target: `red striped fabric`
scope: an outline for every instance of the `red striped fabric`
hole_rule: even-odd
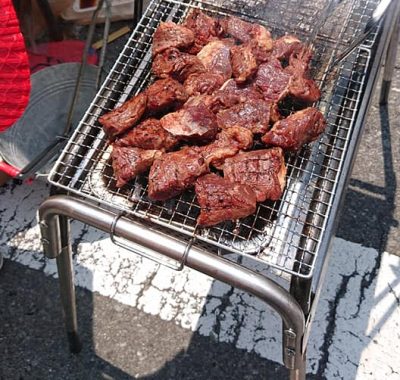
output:
[[[0,132],[8,128],[17,121],[24,111],[29,101],[30,85],[30,73],[28,59],[23,37],[20,31],[19,24],[12,4],[12,0],[0,0]]]

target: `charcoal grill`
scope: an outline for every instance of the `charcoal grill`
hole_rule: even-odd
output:
[[[389,50],[384,80],[389,81],[394,58],[393,46],[388,47],[400,9],[400,2],[393,2],[390,12],[364,43],[345,59],[335,71],[327,71],[336,55],[350,44],[355,35],[361,32],[377,4],[376,0],[345,0],[340,3],[322,27],[314,21],[326,13],[326,2],[306,0],[213,2],[152,0],[78,127],[58,159],[49,176],[53,195],[42,204],[39,211],[44,251],[48,257],[57,259],[62,300],[71,350],[79,352],[69,231],[69,219],[79,220],[109,233],[115,243],[134,252],[178,270],[186,265],[255,295],[277,310],[283,320],[283,362],[291,373],[291,378],[304,378],[307,340],[328,262],[330,244],[344,192],[384,53]],[[199,228],[196,224],[199,208],[193,192],[189,191],[170,202],[151,202],[147,197],[147,179],[139,176],[129,187],[117,189],[109,160],[109,145],[97,118],[147,87],[151,80],[151,36],[161,21],[181,22],[192,8],[200,8],[214,15],[234,14],[247,20],[267,25],[275,38],[287,32],[294,33],[315,47],[312,72],[322,91],[322,97],[317,106],[323,111],[328,122],[327,130],[318,141],[287,157],[288,173],[286,189],[280,201],[260,203],[254,215],[237,222],[229,222],[210,228]],[[258,273],[243,264],[243,255],[267,268],[269,272]],[[286,113],[293,111],[289,104]]]

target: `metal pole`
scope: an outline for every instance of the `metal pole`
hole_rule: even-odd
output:
[[[394,29],[391,36],[390,35],[390,40],[389,45],[387,49],[384,69],[382,85],[380,97],[380,104],[387,104],[395,65],[396,61],[396,57],[399,40],[400,26],[400,18],[398,15],[395,24]]]
[[[65,323],[70,350],[71,352],[76,353],[80,352],[82,347],[78,334],[76,305],[74,279],[74,275],[72,259],[72,255],[70,241],[70,231],[68,219],[64,216],[59,216],[60,234],[61,253],[56,257],[59,279],[61,301],[63,309]]]
[[[273,307],[281,316],[287,329],[285,342],[287,349],[283,353],[284,364],[290,369],[302,369],[303,363],[302,340],[305,328],[305,320],[303,311],[292,295],[285,289],[266,277],[216,255],[204,251],[196,247],[191,247],[186,259],[186,265],[192,268],[254,295]],[[41,223],[42,233],[44,237],[43,246],[45,254],[50,257],[55,257],[51,247],[58,246],[54,242],[55,236],[54,231],[51,227],[54,220],[59,214],[82,222],[109,233],[112,231],[117,235],[142,247],[155,251],[176,261],[180,261],[186,249],[186,243],[171,237],[151,228],[121,216],[115,224],[116,215],[110,211],[105,210],[81,200],[63,195],[58,195],[49,198],[40,205],[39,216]],[[72,278],[72,270],[68,276]]]

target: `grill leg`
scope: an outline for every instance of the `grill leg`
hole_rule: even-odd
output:
[[[61,245],[61,252],[56,259],[58,271],[60,288],[60,293],[63,310],[66,329],[69,342],[70,351],[73,353],[79,353],[82,347],[78,334],[76,305],[74,279],[71,248],[69,236],[70,236],[69,221],[65,216],[59,216],[59,221]]]
[[[383,77],[381,92],[380,97],[380,104],[387,104],[388,99],[394,70],[396,60],[396,56],[399,39],[400,25],[400,17],[398,17],[395,23],[394,29],[392,33],[386,55]]]
[[[306,378],[306,354],[305,354],[303,355],[302,356],[302,360],[301,360],[299,368],[294,370],[290,370],[289,375],[289,379],[292,380],[305,380]]]

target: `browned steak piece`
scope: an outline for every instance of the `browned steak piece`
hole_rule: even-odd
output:
[[[147,96],[147,104],[146,111],[150,114],[157,114],[179,106],[183,104],[188,98],[188,96],[183,85],[171,78],[167,78],[158,80],[148,87],[145,92]]]
[[[205,175],[197,179],[195,186],[195,190],[198,202],[201,208],[200,214],[197,220],[198,224],[204,226],[212,226],[224,221],[243,218],[254,213],[256,209],[256,196],[251,187],[245,184],[234,183],[213,173]]]
[[[307,48],[302,49],[294,52],[290,55],[289,59],[289,63],[285,70],[286,71],[296,75],[304,77],[308,77],[308,73],[310,68],[310,65],[313,54],[311,50]]]
[[[215,167],[219,169],[221,168],[226,158],[231,157],[238,153],[241,150],[246,150],[251,148],[253,144],[253,133],[248,129],[240,127],[232,127],[223,130],[218,134],[215,141],[201,148],[201,150],[207,164]]]
[[[280,63],[277,59],[272,59],[267,62],[260,65],[255,79],[255,84],[262,92],[265,99],[269,101],[277,103],[281,100],[288,94],[288,90],[290,81],[292,75],[289,73],[284,71]]]
[[[153,61],[152,66],[152,71],[155,76],[162,78],[172,77],[180,82],[184,82],[190,75],[200,73],[206,71],[200,60],[196,56],[186,53],[181,52],[175,48],[169,48],[156,56]]]
[[[161,120],[161,124],[163,128],[177,138],[185,141],[203,143],[208,142],[215,138],[218,131],[218,125],[217,127],[216,117],[206,106],[202,105],[192,106],[188,105],[180,110],[166,115]]]
[[[299,76],[293,75],[290,82],[289,89],[289,95],[296,100],[303,103],[311,104],[319,100],[321,96],[321,93],[315,81],[311,79],[307,79]]]
[[[220,20],[221,30],[227,35],[242,43],[250,43],[255,56],[260,58],[260,61],[264,61],[267,57],[267,53],[271,51],[273,47],[273,41],[270,32],[264,27],[258,24],[247,22],[235,16],[231,16],[224,19]]]
[[[262,202],[267,199],[276,200],[281,197],[286,182],[285,178],[286,174],[286,168],[284,160],[283,150],[279,148],[266,149],[248,152],[242,152],[231,158],[226,159],[223,167],[224,173],[224,177],[233,182],[237,182],[250,185],[256,194],[258,202]]]
[[[162,152],[158,150],[146,150],[134,147],[122,147],[114,145],[111,155],[112,165],[117,182],[115,186],[121,187],[138,175],[148,170],[153,163],[154,159],[161,156]]]
[[[142,122],[116,141],[115,144],[119,146],[127,146],[138,147],[144,149],[166,150],[167,151],[173,149],[178,144],[178,140],[161,126],[161,122],[153,117]]]
[[[232,71],[234,77],[238,83],[243,83],[253,76],[253,75],[258,69],[257,62],[250,45],[241,45],[239,46],[235,46],[231,48],[231,57]]]
[[[214,113],[224,109],[229,108],[248,99],[262,99],[263,97],[261,92],[257,90],[256,86],[245,84],[247,85],[241,85],[237,84],[235,80],[231,79],[222,84],[224,85],[212,95],[212,101],[211,101]]]
[[[291,35],[286,35],[274,40],[273,45],[272,56],[280,60],[288,60],[290,56],[294,53],[299,52],[303,49],[303,45],[301,41],[295,36]]]
[[[103,115],[99,118],[99,121],[102,125],[104,130],[109,138],[113,138],[118,135],[121,134],[139,122],[146,109],[147,100],[147,96],[142,93],[135,96],[110,112]]]
[[[262,138],[263,142],[268,145],[278,146],[286,150],[297,151],[305,144],[314,141],[324,130],[326,126],[326,122],[323,115],[317,108],[310,107],[297,112],[284,119],[277,122],[273,125],[272,129],[265,134]]]
[[[178,25],[172,22],[161,22],[155,32],[153,38],[152,51],[153,57],[165,50],[172,47],[179,48],[186,48],[193,44],[194,40],[194,34],[191,30],[186,27],[182,25]]]
[[[249,99],[240,104],[235,105],[228,109],[222,110],[217,113],[217,118],[218,126],[222,129],[237,126],[249,129],[252,133],[259,134],[264,133],[269,129],[271,109],[271,102],[268,102],[262,99]]]
[[[194,8],[191,12],[183,24],[186,27],[193,31],[195,38],[194,44],[188,49],[191,54],[196,54],[209,42],[214,39],[218,38],[219,31],[218,20],[214,18],[209,16],[200,10]]]
[[[232,74],[232,69],[230,59],[230,49],[234,44],[232,40],[214,40],[205,45],[197,55],[197,56],[203,64],[207,71],[214,74],[221,74],[225,80],[231,78]]]
[[[198,148],[186,147],[179,151],[164,154],[160,158],[155,160],[150,170],[148,186],[148,196],[154,200],[166,200],[175,197],[188,187],[192,186],[198,177],[208,172],[208,167]]]
[[[184,83],[184,86],[187,93],[190,96],[202,94],[211,94],[221,87],[224,82],[224,78],[221,74],[215,73],[206,72],[204,73],[194,74],[189,76]]]

